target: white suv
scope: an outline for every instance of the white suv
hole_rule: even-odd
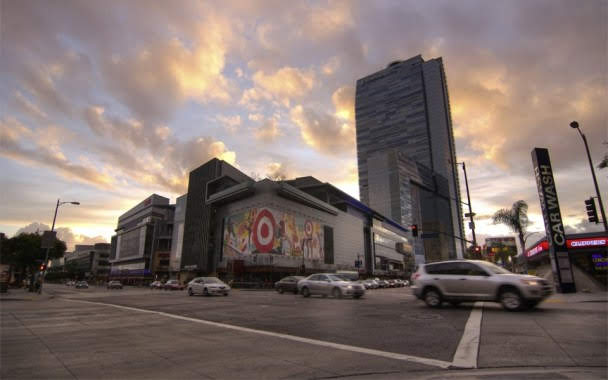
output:
[[[487,301],[500,302],[504,308],[510,311],[520,310],[526,307],[532,308],[549,296],[552,292],[552,286],[545,280],[536,276],[514,274],[503,268],[486,261],[472,260],[459,260],[432,263],[421,265],[412,277],[413,283],[412,289],[415,296],[423,300],[429,307],[440,307],[443,301],[456,305],[464,301]]]

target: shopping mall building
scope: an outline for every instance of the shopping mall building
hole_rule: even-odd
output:
[[[286,275],[300,274],[304,275],[317,272],[356,271],[365,276],[409,277],[415,266],[408,230],[333,186],[311,177],[301,177],[290,181],[254,180],[222,160],[212,159],[190,173],[188,193],[178,198],[175,205],[169,205],[165,197],[153,196],[121,217],[118,224],[117,235],[113,240],[112,271],[113,276],[136,276],[138,281],[146,282],[161,275],[165,277],[178,278],[182,283],[200,275],[217,275],[226,280],[246,284],[271,284]],[[163,240],[171,235],[171,241],[162,245],[154,243],[159,222],[171,225],[171,233],[162,235]],[[171,255],[163,264],[168,264],[169,272],[158,272],[154,264],[160,262],[155,255]],[[171,209],[172,221],[167,220],[168,212],[154,212],[153,208]]]

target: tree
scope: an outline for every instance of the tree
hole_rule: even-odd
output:
[[[46,257],[46,249],[41,248],[41,235],[34,233],[22,233],[13,237],[6,242],[7,250],[10,254],[8,256],[11,264],[21,269],[21,273],[25,273],[26,268],[32,274],[36,273]],[[65,243],[60,240],[55,240],[55,246],[49,252],[49,259],[62,257],[67,248]],[[3,242],[3,251],[5,250]],[[4,251],[2,256],[4,257]]]
[[[518,235],[519,240],[522,251],[522,255],[525,250],[526,231],[529,221],[527,214],[528,206],[526,202],[522,200],[518,200],[512,205],[511,209],[501,209],[495,212],[493,216],[493,224],[503,224],[510,228],[515,233]]]

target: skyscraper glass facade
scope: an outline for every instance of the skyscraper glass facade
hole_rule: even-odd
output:
[[[424,61],[420,55],[407,60],[393,62],[386,68],[357,81],[356,106],[357,149],[360,195],[362,201],[404,225],[417,224],[425,234],[425,241],[416,245],[416,254],[432,261],[462,256],[464,250],[462,216],[456,159],[446,80],[441,58]]]

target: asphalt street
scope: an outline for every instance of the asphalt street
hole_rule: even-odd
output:
[[[477,311],[482,315],[476,347],[475,371],[448,369],[461,345],[473,305],[430,309],[412,296],[407,288],[370,291],[363,299],[305,298],[291,294],[280,295],[270,291],[234,291],[227,297],[190,297],[183,291],[172,292],[133,288],[109,291],[103,288],[78,290],[60,285],[48,284],[42,297],[23,292],[2,300],[1,361],[1,378],[227,378],[442,378],[446,377],[511,378],[607,378],[607,302],[570,302],[552,298],[535,310],[509,314],[493,303],[486,303]]]

